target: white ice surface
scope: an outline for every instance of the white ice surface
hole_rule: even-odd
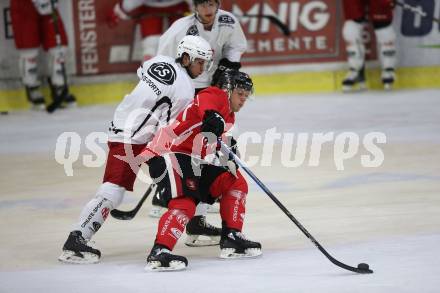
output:
[[[259,97],[245,106],[238,119],[241,131],[248,130],[264,133],[268,128],[276,127],[279,132],[333,132],[351,131],[361,134],[371,131],[385,132],[389,146],[384,166],[375,171],[353,168],[341,173],[330,167],[287,170],[281,167],[255,168],[260,177],[303,224],[335,258],[352,266],[366,261],[375,272],[370,275],[360,275],[343,270],[329,262],[319,251],[254,184],[250,184],[253,197],[249,196],[246,227],[252,239],[263,242],[263,257],[255,259],[225,261],[217,258],[218,252],[215,248],[187,248],[179,243],[175,252],[188,257],[190,263],[187,271],[166,273],[144,272],[145,258],[154,238],[155,221],[141,215],[130,223],[121,223],[113,220],[100,232],[97,241],[103,252],[103,261],[95,265],[60,265],[56,260],[71,224],[75,221],[81,208],[98,186],[102,170],[75,168],[76,177],[66,177],[53,159],[56,139],[63,131],[76,131],[83,138],[92,131],[106,131],[115,106],[99,106],[59,111],[53,114],[21,112],[0,117],[0,163],[1,179],[0,292],[101,292],[110,293],[133,292],[326,292],[330,293],[349,292],[440,292],[440,171],[440,89],[419,91],[373,92],[349,95],[332,94],[322,95]],[[125,201],[127,210],[139,199],[129,194]],[[21,173],[23,180],[16,180]]]
[[[142,271],[145,264],[142,260],[134,262],[117,262],[86,266],[78,265],[59,265],[49,269],[40,269],[1,273],[2,282],[0,286],[1,292],[153,292],[296,292],[400,292],[404,293],[423,292],[437,292],[440,284],[438,265],[440,261],[440,257],[438,253],[439,235],[421,235],[416,237],[404,237],[349,246],[331,247],[332,253],[347,263],[354,264],[361,260],[367,260],[375,273],[366,275],[360,275],[342,270],[328,262],[316,249],[273,251],[266,251],[262,257],[254,259],[228,261],[212,258],[190,257],[191,266],[185,271],[161,273]]]

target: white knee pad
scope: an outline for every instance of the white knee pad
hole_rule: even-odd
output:
[[[113,209],[113,205],[111,201],[98,195],[92,199],[85,205],[80,214],[79,221],[74,227],[73,230],[77,230],[81,231],[84,238],[90,240],[93,235],[99,230],[109,215],[110,211]]]
[[[39,48],[34,48],[30,49],[19,50],[19,69],[23,84],[27,86],[32,87],[40,86],[40,83],[38,79],[38,58]]]
[[[142,45],[143,55],[144,60],[147,60],[155,56],[158,48],[159,40],[160,36],[156,35],[152,36],[145,37],[142,41]]]
[[[78,223],[74,226],[73,230],[78,230],[82,232],[83,237],[89,240],[100,228],[109,215],[110,211],[118,206],[122,200],[126,189],[112,183],[106,182],[101,185],[97,192],[95,197],[86,204],[81,212]]]
[[[104,182],[99,188],[97,192],[96,197],[100,196],[112,202],[113,208],[117,208],[121,203],[123,199],[126,190],[125,188],[109,182]]]
[[[363,32],[363,24],[351,20],[347,20],[344,24],[343,29],[343,37],[346,42],[346,48],[348,56],[348,62],[350,67],[356,70],[360,70],[364,64],[365,54],[365,47],[362,36]]]
[[[51,80],[53,85],[58,86],[63,86],[65,82],[64,79],[62,71],[62,65],[65,61],[66,49],[67,48],[63,46],[61,47],[56,47],[49,49],[49,69],[51,73]]]
[[[381,64],[383,69],[394,69],[396,65],[397,61],[396,52],[396,34],[391,24],[389,26],[375,30],[377,41],[379,48],[379,52]]]

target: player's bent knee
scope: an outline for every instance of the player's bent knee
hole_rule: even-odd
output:
[[[247,182],[239,170],[237,173],[237,177],[233,176],[231,173],[227,172],[223,173],[217,177],[213,184],[211,185],[210,192],[214,197],[222,196],[226,194],[231,190],[238,190],[245,194],[249,193],[248,192],[248,186]]]
[[[112,208],[117,208],[121,203],[123,199],[125,192],[125,188],[110,182],[104,182],[99,188],[97,193],[96,196],[98,197],[100,196],[112,202]]]
[[[363,25],[360,23],[356,22],[352,20],[346,20],[343,26],[343,34],[344,40],[348,42],[355,43],[361,40],[362,40],[362,33]]]
[[[186,216],[187,214],[188,218],[192,218],[194,216],[196,208],[196,204],[194,200],[192,198],[186,197],[180,197],[182,198],[177,198],[173,199],[169,202],[168,207],[171,211],[172,209],[181,210]]]

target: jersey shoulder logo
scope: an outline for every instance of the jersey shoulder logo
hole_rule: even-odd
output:
[[[171,85],[175,82],[176,78],[176,71],[172,65],[168,63],[164,62],[157,62],[159,63],[154,63],[148,68],[147,72],[152,78],[161,83],[167,85]]]
[[[234,24],[235,22],[235,21],[231,16],[224,14],[222,15],[220,15],[218,19],[219,23],[224,24]]]
[[[196,25],[193,25],[189,27],[186,33],[186,35],[190,35],[197,36],[199,35],[199,33],[198,29]]]

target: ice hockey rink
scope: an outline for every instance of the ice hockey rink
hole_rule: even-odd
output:
[[[0,194],[1,231],[0,242],[0,292],[212,292],[440,292],[440,90],[407,91],[273,96],[258,96],[237,115],[240,132],[254,132],[264,139],[274,129],[284,137],[286,133],[334,133],[334,138],[347,131],[360,137],[359,152],[343,162],[344,170],[337,170],[334,142],[324,143],[318,166],[309,163],[310,143],[306,149],[305,162],[296,167],[287,167],[281,161],[282,139],[275,140],[270,166],[264,166],[261,160],[250,168],[334,258],[353,266],[365,261],[374,270],[373,274],[361,275],[344,270],[332,264],[249,178],[250,188],[244,232],[249,238],[263,243],[263,257],[243,260],[220,260],[218,247],[194,248],[186,247],[181,239],[174,251],[189,258],[187,271],[162,273],[144,271],[145,260],[154,240],[157,220],[147,217],[152,203],[148,200],[135,218],[125,222],[109,218],[94,239],[103,254],[100,264],[91,265],[66,265],[57,261],[62,246],[83,205],[94,195],[103,175],[103,167],[87,167],[82,159],[93,154],[85,145],[86,137],[93,132],[106,132],[115,105],[97,106],[57,111],[53,115],[27,111],[0,116]],[[64,132],[77,132],[81,140],[80,153],[73,167],[73,176],[67,176],[64,167],[55,160],[56,140]],[[386,144],[377,144],[383,152],[385,161],[378,167],[363,167],[360,158],[368,154],[361,141],[370,132],[380,132],[386,135]],[[146,189],[146,183],[136,182],[134,193],[128,193],[120,209],[132,209]],[[261,144],[248,144],[244,159],[262,154]],[[219,225],[219,214],[208,214],[209,221]],[[290,151],[293,160],[295,143]]]

